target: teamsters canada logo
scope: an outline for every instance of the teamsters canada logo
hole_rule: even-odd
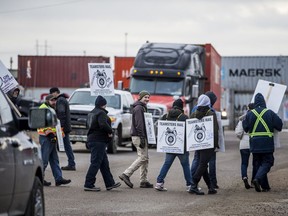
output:
[[[103,89],[104,88],[107,86],[108,80],[107,80],[108,78],[106,73],[105,70],[102,70],[102,73],[100,70],[96,70],[98,71],[94,72],[92,80],[92,86],[96,78],[98,87]]]
[[[167,145],[172,146],[176,143],[177,137],[177,132],[175,128],[174,129],[170,129],[168,126],[165,132],[165,141]]]
[[[195,141],[199,143],[203,142],[206,136],[206,129],[204,124],[200,125],[202,126],[197,125],[195,126],[194,131],[194,137]]]

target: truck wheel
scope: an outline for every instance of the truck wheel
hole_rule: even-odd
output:
[[[107,150],[108,153],[113,154],[117,153],[117,151],[118,137],[117,132],[114,131],[113,135],[112,140],[108,143]]]
[[[25,211],[25,216],[38,215],[45,215],[44,195],[43,190],[43,185],[40,180],[39,177],[36,176],[34,180],[33,188],[32,189],[29,200],[27,203],[26,212]]]

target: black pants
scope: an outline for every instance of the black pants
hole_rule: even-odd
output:
[[[194,184],[198,184],[202,176],[205,180],[206,184],[209,186],[211,185],[208,172],[208,164],[212,157],[213,157],[214,153],[214,148],[209,148],[211,149],[198,150],[199,152],[199,164],[193,176],[193,182]]]

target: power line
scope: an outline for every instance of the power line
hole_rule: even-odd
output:
[[[46,8],[55,7],[59,6],[64,5],[70,4],[82,1],[86,1],[84,0],[72,0],[70,1],[59,3],[49,5],[34,7],[28,8],[16,9],[12,10],[0,11],[0,14],[6,14],[13,13],[22,12],[34,10]]]

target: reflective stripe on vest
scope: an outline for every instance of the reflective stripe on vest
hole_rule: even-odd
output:
[[[254,124],[254,126],[252,132],[250,133],[249,134],[250,137],[259,136],[266,136],[273,137],[273,133],[269,130],[269,128],[266,123],[263,119],[262,117],[264,114],[268,109],[266,109],[266,108],[262,110],[260,114],[259,115],[255,109],[251,110],[255,115],[257,118]],[[255,132],[258,125],[260,121],[266,130],[266,132]]]

